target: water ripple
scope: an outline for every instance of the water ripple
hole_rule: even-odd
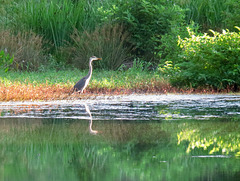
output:
[[[236,95],[130,95],[128,96],[100,97],[94,100],[64,101],[34,102],[0,102],[0,118],[9,117],[50,118],[62,118],[83,119],[87,119],[88,115],[86,112],[84,104],[87,104],[90,108],[93,119],[98,120],[161,120],[165,119],[169,120],[188,119],[197,119],[222,118],[229,118],[240,119],[240,96]]]

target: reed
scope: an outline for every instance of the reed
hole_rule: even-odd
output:
[[[46,0],[40,1],[36,3],[36,0],[32,0],[28,1],[23,1],[15,5],[15,15],[13,19],[14,23],[13,25],[15,30],[27,31],[31,30],[43,36],[47,40],[54,45],[55,50],[60,46],[62,46],[65,40],[68,40],[68,37],[72,31],[73,27],[77,26],[83,17],[83,3],[86,1],[79,1],[79,3],[74,4],[69,0],[56,0],[50,1]]]
[[[97,1],[89,1],[85,0],[81,1],[61,0],[53,0],[51,1],[47,0],[43,0],[36,2],[36,0],[25,1],[25,0],[15,4],[13,7],[14,14],[11,25],[15,31],[28,31],[30,30],[44,37],[44,39],[50,42],[49,46],[53,46],[56,51],[68,41],[70,41],[70,36],[75,28],[81,31],[88,29],[94,29],[98,20],[97,9],[100,5],[101,2]]]
[[[189,24],[192,20],[193,21],[201,26],[203,30],[213,29],[217,29],[225,27],[224,26],[224,13],[225,13],[230,10],[226,7],[226,0],[178,0],[177,3],[186,10],[186,20]]]

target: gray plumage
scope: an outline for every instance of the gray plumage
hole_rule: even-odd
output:
[[[92,71],[92,61],[97,60],[101,60],[101,58],[98,58],[94,56],[92,56],[91,58],[90,56],[89,65],[89,71],[87,75],[81,79],[74,85],[73,90],[72,92],[77,91],[77,92],[82,93],[89,83],[90,79],[91,79]]]

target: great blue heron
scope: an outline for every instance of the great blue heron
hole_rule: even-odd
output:
[[[89,70],[88,74],[77,82],[74,86],[72,92],[76,91],[82,93],[83,93],[84,90],[87,86],[88,85],[91,78],[92,72],[92,61],[97,60],[101,60],[101,58],[97,58],[96,56],[92,56],[91,58],[90,56],[89,65]]]

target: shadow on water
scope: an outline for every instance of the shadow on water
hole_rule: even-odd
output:
[[[213,180],[238,180],[240,175],[240,96],[227,96],[223,95],[207,96],[191,95],[167,96],[134,96],[115,98],[110,101],[104,99],[85,102],[69,102],[65,101],[53,102],[0,103],[0,159],[1,163],[0,172],[0,180],[103,180],[194,180],[198,181]]]

